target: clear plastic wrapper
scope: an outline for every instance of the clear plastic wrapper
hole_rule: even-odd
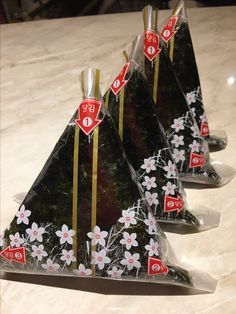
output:
[[[135,57],[136,63],[140,65],[140,71],[144,71],[155,103],[159,119],[163,126],[167,140],[170,146],[173,158],[176,163],[182,181],[187,182],[191,182],[203,184],[209,187],[218,187],[229,182],[233,177],[221,176],[210,162],[209,147],[207,141],[203,138],[199,129],[192,110],[190,108],[187,99],[184,94],[169,57],[169,53],[166,45],[159,34],[156,30],[156,9],[150,6],[148,6],[143,9],[145,30],[142,41],[140,36],[136,43],[137,49]],[[139,55],[144,55],[144,62]]]
[[[219,216],[219,214],[208,209],[205,214],[199,219],[188,210],[187,202],[173,157],[165,137],[163,128],[159,122],[154,103],[145,78],[139,69],[136,53],[139,48],[139,39],[134,41],[129,58],[120,73],[114,80],[104,97],[105,103],[112,117],[119,132],[128,160],[134,169],[137,180],[138,180],[149,205],[152,209],[156,220],[161,223],[165,223],[165,227],[175,232],[189,227],[194,232],[216,227],[215,221],[213,224],[208,219],[206,224],[204,218],[207,214]],[[142,59],[142,54],[138,54]],[[113,86],[118,86],[117,90]]]
[[[184,2],[183,0],[179,0],[169,19],[162,24],[161,31],[162,38],[163,38],[167,45],[169,54],[174,66],[175,71],[180,82],[190,107],[193,113],[202,136],[206,139],[209,145],[210,151],[216,151],[224,149],[227,145],[227,137],[225,132],[220,130],[209,130],[208,120],[207,117],[203,102],[199,76],[189,27]]]
[[[90,69],[83,73],[83,84],[84,98],[53,150],[45,165],[20,206],[12,222],[1,237],[0,270],[7,272],[18,272],[38,274],[72,276],[118,280],[122,280],[158,283],[200,289],[211,292],[215,290],[216,282],[211,278],[205,279],[205,275],[201,273],[197,276],[179,266],[164,234],[156,222],[152,212],[145,199],[140,192],[132,174],[132,170],[125,156],[119,137],[112,120],[103,104],[99,89],[99,71]]]

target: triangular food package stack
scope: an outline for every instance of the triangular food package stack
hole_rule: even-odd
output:
[[[168,46],[169,55],[173,63],[174,68],[188,102],[199,128],[201,136],[207,140],[211,151],[221,150],[225,148],[227,144],[227,137],[225,132],[221,130],[209,130],[208,120],[203,103],[202,95],[198,70],[189,27],[185,7],[183,0],[179,0],[169,19],[164,24],[161,29],[161,34],[163,39]]]
[[[156,107],[160,121],[164,129],[166,138],[170,146],[174,160],[176,164],[182,181],[194,183],[199,183],[214,187],[217,187],[227,183],[232,179],[233,174],[229,175],[226,173],[224,165],[220,164],[220,170],[211,164],[209,153],[208,143],[201,135],[198,126],[177,78],[168,54],[166,46],[161,37],[156,31],[156,10],[150,6],[146,6],[143,11],[145,32],[143,43],[140,41],[140,52],[142,49],[145,56],[144,70]],[[141,69],[143,65],[140,59],[135,61],[139,63]]]
[[[99,90],[99,71],[90,69],[83,73],[83,82],[84,98],[75,114],[57,143],[45,165],[29,191],[11,223],[1,237],[0,266],[1,271],[60,275],[98,277],[103,278],[152,282],[179,285],[187,287],[195,287],[213,292],[216,282],[207,276],[207,284],[204,276],[189,272],[175,264],[175,258],[165,236],[155,221],[152,212],[141,195],[135,181],[132,179],[131,168],[127,161],[117,132],[110,116],[104,106]]]
[[[210,224],[206,222],[206,216],[197,215],[195,216],[187,210],[188,206],[176,166],[167,142],[165,138],[163,128],[159,122],[157,114],[155,110],[155,105],[146,80],[136,65],[141,62],[138,57],[143,58],[143,54],[139,52],[140,43],[143,39],[140,35],[133,43],[132,49],[129,58],[119,74],[114,80],[104,98],[107,107],[113,119],[121,137],[127,157],[135,171],[137,179],[140,183],[148,203],[151,207],[157,221],[171,224],[172,229],[181,226],[190,226],[195,228],[195,231],[201,228],[210,228],[218,225],[219,217],[218,213],[214,214],[208,210],[208,214],[215,217]]]

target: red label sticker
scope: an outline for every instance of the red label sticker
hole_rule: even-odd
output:
[[[193,153],[191,151],[190,158],[189,168],[201,167],[205,164],[205,160],[203,155],[201,154],[199,154]]]
[[[163,29],[161,33],[161,36],[163,40],[167,43],[168,43],[168,42],[174,35],[176,33],[175,28],[176,25],[179,17],[177,16],[173,17],[171,17],[168,22],[168,23]]]
[[[161,49],[159,49],[159,35],[154,32],[149,30],[150,31],[146,31],[144,35],[144,53],[147,58],[151,61],[161,52]]]
[[[91,99],[86,99],[79,105],[78,112],[78,118],[74,120],[75,124],[79,126],[86,135],[88,135],[103,121],[98,118],[101,109],[102,103],[102,102],[97,100]]]
[[[128,61],[123,67],[121,71],[114,81],[111,86],[111,89],[114,94],[117,95],[122,88],[123,87],[125,86],[128,81],[128,80],[125,79],[125,77],[127,73],[130,66],[130,64]]]
[[[150,257],[148,257],[148,275],[155,275],[162,274],[167,275],[169,270],[167,266],[162,263],[162,261],[156,258]]]
[[[13,248],[12,248],[9,246],[0,252],[0,256],[1,256],[7,260],[9,261],[13,261],[17,263],[26,264],[26,258],[25,247]]]
[[[168,212],[177,211],[178,213],[183,209],[184,203],[183,199],[178,196],[177,198],[168,196],[169,195],[165,195],[164,202],[164,212]]]
[[[201,125],[201,134],[204,138],[205,137],[209,135],[209,127],[207,122],[202,122]]]

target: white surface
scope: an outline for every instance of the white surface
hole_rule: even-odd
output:
[[[9,224],[19,206],[13,202],[13,195],[28,190],[44,164],[53,147],[81,99],[79,73],[88,66],[102,68],[102,84],[104,90],[113,71],[118,71],[122,63],[121,52],[126,46],[143,28],[141,12],[101,16],[54,20],[1,26],[1,194],[1,225],[2,231]],[[1,280],[1,309],[3,314],[59,313],[129,313],[196,313],[236,313],[236,210],[235,179],[229,184],[219,189],[195,190],[187,190],[188,200],[191,205],[201,202],[205,206],[219,210],[222,214],[220,227],[200,234],[184,235],[168,235],[176,254],[195,267],[206,271],[219,280],[217,291],[213,295],[179,296],[107,296],[73,290],[49,287]],[[236,77],[236,60],[235,56],[236,40],[236,7],[193,9],[188,10],[189,21],[201,78],[204,99],[211,128],[221,128],[227,131],[230,145],[223,151],[212,154],[213,158],[236,167],[235,153],[236,149],[236,85],[230,77]],[[160,18],[165,17],[167,13],[160,12]]]

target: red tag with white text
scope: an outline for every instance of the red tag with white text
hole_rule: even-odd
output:
[[[83,132],[87,135],[88,135],[103,121],[98,118],[101,109],[102,103],[103,102],[93,99],[86,99],[80,103],[78,110],[78,116],[74,121],[76,125],[80,127]]]
[[[12,248],[9,246],[0,252],[0,256],[1,256],[5,259],[11,262],[13,261],[17,263],[24,264],[26,264],[26,258],[25,247]]]
[[[149,256],[148,259],[148,275],[157,275],[162,274],[167,275],[169,270],[167,266],[163,264],[161,260]]]
[[[203,155],[201,154],[199,154],[193,153],[191,151],[190,158],[189,168],[201,167],[205,164],[205,160]]]
[[[150,30],[149,30],[145,32],[144,37],[144,53],[147,58],[151,61],[161,52],[161,49],[159,49],[159,35],[154,32]]]
[[[204,138],[205,137],[209,135],[209,127],[207,122],[202,122],[201,125],[201,134]]]
[[[163,29],[161,33],[162,38],[167,44],[168,42],[174,35],[176,33],[175,28],[176,25],[179,17],[178,16],[174,16],[169,19],[168,23]]]
[[[184,204],[183,200],[178,195],[177,199],[176,197],[172,197],[167,195],[165,195],[164,202],[164,212],[168,212],[177,211],[179,213],[183,208]]]
[[[128,81],[128,80],[125,79],[125,77],[127,73],[130,66],[130,61],[123,66],[123,67],[121,71],[114,81],[113,82],[111,86],[111,89],[114,94],[117,95],[122,88],[123,87],[125,86]]]

